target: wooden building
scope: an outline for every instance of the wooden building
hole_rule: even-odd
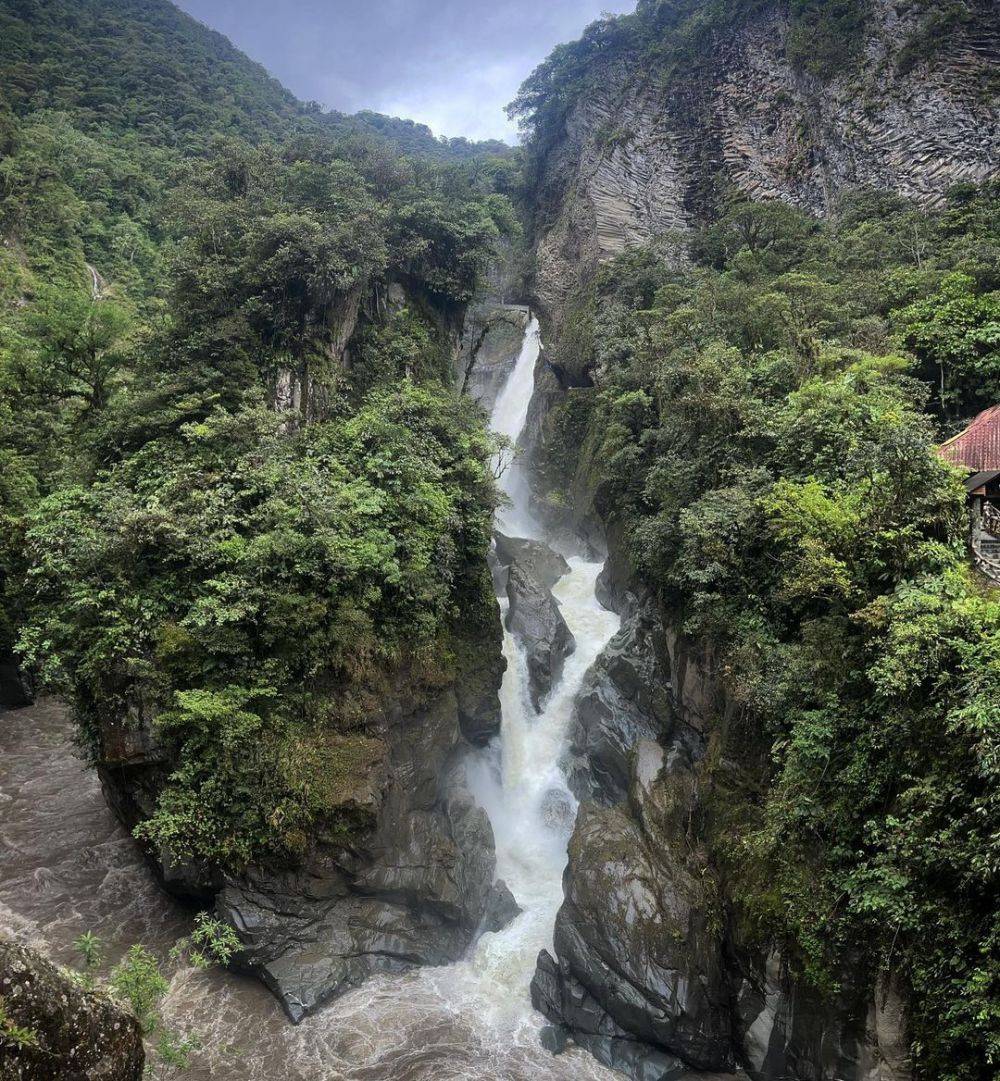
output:
[[[983,411],[964,430],[941,445],[938,452],[943,459],[965,470],[967,474],[965,484],[969,500],[971,523],[971,547],[974,560],[978,568],[996,582],[1000,582],[1000,404]]]

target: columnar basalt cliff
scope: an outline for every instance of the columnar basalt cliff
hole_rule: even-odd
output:
[[[1000,26],[991,0],[970,4],[971,18],[937,39],[924,57],[911,57],[924,15],[919,5],[873,0],[854,60],[825,79],[794,66],[789,57],[789,15],[783,3],[753,5],[750,13],[692,45],[692,55],[661,69],[654,60],[625,45],[594,61],[587,89],[565,112],[558,131],[547,132],[539,147],[537,187],[537,300],[557,335],[578,282],[587,280],[601,261],[633,245],[684,230],[711,217],[720,195],[733,191],[754,199],[778,199],[821,215],[830,212],[842,192],[859,186],[894,191],[927,207],[940,205],[948,188],[959,182],[980,182],[997,175],[1000,158],[1000,114],[997,106],[995,61],[1000,47]]]

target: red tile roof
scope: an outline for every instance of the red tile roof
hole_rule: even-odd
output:
[[[1000,470],[1000,404],[986,409],[975,418],[964,431],[943,443],[938,450],[940,456],[953,464],[965,467],[974,472],[996,470]]]

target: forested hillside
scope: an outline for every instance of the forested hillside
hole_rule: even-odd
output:
[[[580,42],[560,47],[526,83],[513,107],[530,135],[539,297],[548,307],[554,372],[537,446],[538,496],[551,521],[608,533],[615,588],[650,600],[668,632],[679,718],[699,727],[684,702],[687,680],[705,679],[710,689],[705,752],[686,781],[682,770],[658,799],[683,808],[684,827],[656,820],[660,807],[626,806],[656,854],[629,861],[622,877],[686,872],[705,883],[702,905],[725,966],[745,977],[755,957],[784,958],[792,974],[781,987],[759,976],[769,995],[818,993],[829,1018],[872,988],[902,987],[907,1001],[913,1074],[928,1081],[986,1081],[1000,1065],[998,873],[1000,727],[997,722],[999,617],[996,590],[970,565],[964,489],[935,447],[1000,398],[1000,195],[995,182],[958,184],[918,200],[856,187],[820,195],[797,183],[807,169],[839,159],[836,137],[801,117],[801,157],[768,160],[773,129],[739,113],[732,94],[757,55],[739,42],[773,46],[783,88],[758,106],[779,124],[794,95],[823,102],[844,84],[865,95],[867,116],[916,109],[894,83],[916,71],[925,86],[938,86],[965,40],[989,40],[990,20],[977,5],[897,5],[885,18],[897,36],[865,37],[879,4],[641,4],[636,15],[595,23]],[[567,903],[556,926],[565,1003],[587,990],[635,1038],[649,1041],[658,1016],[652,1006],[634,1016],[629,995],[655,995],[655,978],[616,988],[597,976],[610,955],[619,972],[644,945],[634,932],[585,913],[580,898],[600,858],[582,842],[571,854]],[[848,1076],[835,1033],[815,1036],[816,1062],[787,1033],[754,1052],[752,1030],[741,1045],[762,1077],[784,1066],[798,1076]],[[995,136],[996,84],[987,62],[971,81],[986,143]],[[725,51],[718,98],[697,98],[690,75],[705,72],[715,49]],[[942,160],[962,163],[951,128],[928,121]],[[761,172],[774,167],[780,199],[746,198]],[[693,946],[678,948],[678,969],[713,984]],[[728,123],[752,165],[711,148]],[[548,1014],[590,1039],[585,1009]],[[579,959],[580,941],[597,941],[592,969]],[[652,71],[635,78],[635,56],[644,56]],[[878,1077],[911,1076],[898,1061]]]
[[[419,126],[375,116],[356,121],[301,105],[226,41],[159,1],[0,4],[0,236],[0,650],[9,661],[16,642],[24,665],[71,701],[95,759],[101,757],[101,724],[155,722],[170,765],[155,789],[145,836],[179,856],[230,865],[303,850],[308,824],[327,815],[371,747],[356,724],[394,671],[409,667],[414,690],[449,680],[452,618],[487,602],[480,584],[494,498],[489,444],[479,417],[447,388],[456,334],[497,240],[518,228],[509,201],[493,189],[509,187],[517,163],[477,155],[463,139],[455,154]],[[401,156],[394,135],[401,132],[415,159]]]

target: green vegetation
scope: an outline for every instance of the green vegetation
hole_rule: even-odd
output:
[[[319,831],[346,844],[367,821],[349,797],[385,752],[370,726],[394,680],[407,672],[415,696],[452,678],[457,614],[470,618],[486,602],[481,575],[495,496],[483,419],[450,389],[453,340],[497,242],[519,229],[509,198],[520,185],[517,159],[373,115],[352,121],[300,105],[230,45],[159,0],[132,0],[113,8],[90,0],[81,4],[0,3],[0,78],[8,89],[0,122],[0,660],[14,651],[71,703],[94,760],[106,760],[108,731],[142,729],[168,751],[155,810],[138,836],[178,858],[239,867],[254,859],[296,859]]]
[[[577,41],[558,45],[523,84],[507,111],[529,135],[528,155],[543,153],[551,140],[559,136],[565,116],[576,101],[606,86],[609,65],[617,64],[643,72],[644,78],[668,94],[686,81],[698,83],[704,70],[725,53],[726,40],[743,24],[764,12],[772,15],[776,7],[787,15],[788,29],[785,38],[785,55],[793,69],[826,83],[839,76],[857,74],[871,14],[871,0],[791,0],[778,6],[771,0],[638,0],[634,14],[605,16],[591,24]],[[931,60],[946,39],[971,21],[970,7],[982,0],[901,0],[893,6],[903,18],[917,12],[916,25],[899,53],[898,68],[903,74],[921,61]],[[628,132],[609,132],[608,146]]]
[[[171,958],[175,960],[184,958],[197,969],[208,969],[213,963],[226,967],[243,946],[233,928],[204,912],[196,914],[193,930],[190,935],[178,942],[171,951]]]
[[[32,1049],[38,1048],[40,1043],[38,1033],[34,1030],[26,1026],[20,1025],[9,1016],[4,999],[0,995],[0,1042],[5,1042],[19,1050]]]
[[[76,944],[84,963],[84,972],[66,970],[67,974],[88,990],[105,989],[117,1003],[132,1013],[138,1021],[147,1044],[155,1053],[155,1060],[147,1062],[146,1076],[162,1077],[189,1068],[191,1054],[199,1049],[198,1041],[180,1035],[165,1024],[160,1012],[160,1004],[171,986],[157,957],[142,944],[133,944],[103,980],[99,975],[104,963],[104,944],[89,930],[77,938]],[[241,946],[233,929],[202,911],[195,918],[192,934],[178,941],[169,954],[173,962],[186,962],[201,970],[216,964],[226,966]]]
[[[204,27],[164,0],[74,0],[0,0],[0,83],[4,88],[4,101],[14,113],[45,112],[70,115],[81,130],[104,139],[113,133],[122,136],[131,149],[138,145],[205,154],[219,137],[238,137],[254,143],[299,134],[339,138],[353,134],[374,135],[400,153],[446,162],[492,154],[509,155],[512,149],[499,142],[474,143],[464,139],[436,139],[425,125],[368,112],[351,117],[335,112],[324,113],[317,103],[302,103],[221,35]]]
[[[552,423],[551,487],[567,489],[582,445],[601,513],[622,535],[634,567],[686,635],[715,653],[735,720],[716,736],[704,769],[703,828],[742,936],[765,943],[777,939],[814,983],[831,990],[860,955],[874,974],[890,972],[909,988],[919,1077],[940,1081],[986,1081],[1000,1064],[1000,983],[995,963],[1000,937],[996,895],[1000,853],[1000,599],[967,562],[964,493],[956,475],[935,457],[934,445],[999,393],[1000,202],[996,188],[955,190],[946,210],[929,216],[886,196],[857,195],[826,226],[779,204],[735,204],[692,244],[692,267],[673,271],[655,249],[630,252],[603,268],[595,285],[590,361],[604,372],[598,390],[574,392]]]

